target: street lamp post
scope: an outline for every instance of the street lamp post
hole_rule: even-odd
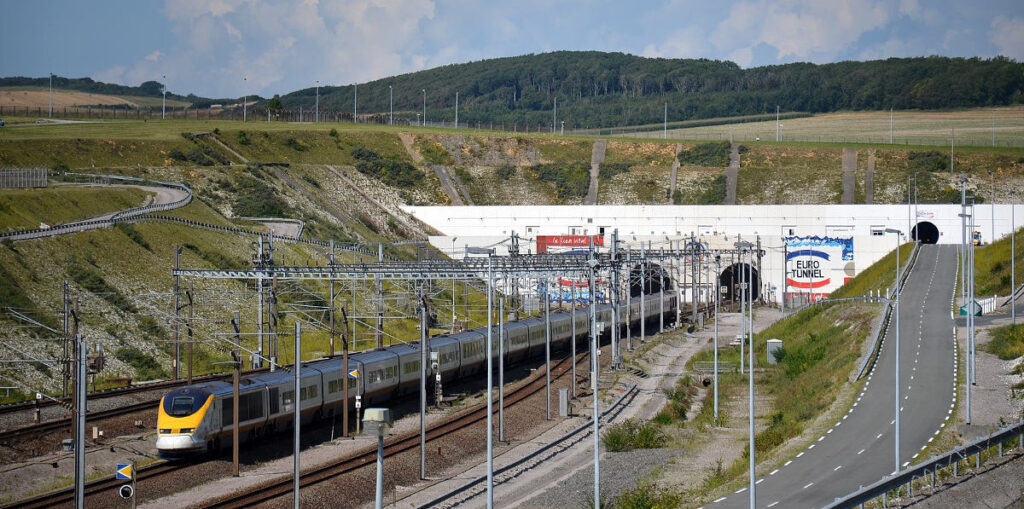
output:
[[[425,128],[426,118],[426,99],[425,88],[421,90],[423,95],[423,107],[422,124]]]
[[[392,85],[389,85],[389,125],[393,125],[393,89]]]
[[[243,98],[243,123],[246,122],[247,118],[247,93],[245,94]],[[247,82],[247,77],[243,77],[243,82]]]
[[[895,280],[895,370],[894,395],[895,406],[894,411],[894,435],[895,467],[894,472],[900,471],[900,342],[899,319],[900,286],[899,275],[900,267],[899,256],[900,244],[899,242],[901,233],[899,229],[885,228],[884,233],[894,233],[896,236],[896,257]]]
[[[754,354],[753,333],[752,329],[747,331],[741,342],[741,346],[746,339],[750,337],[750,344],[747,350],[749,362],[748,377],[748,388],[749,396],[748,400],[749,450],[749,503],[751,509],[755,508],[756,497],[755,493],[756,487],[755,464],[754,405]],[[740,241],[733,245],[740,250],[740,266],[742,281],[740,285],[741,297],[744,301],[749,298],[751,299],[750,313],[752,314],[752,292],[751,281],[752,277],[745,258],[749,253],[751,265],[753,260],[752,242]],[[741,322],[746,321],[741,311]],[[741,365],[743,361],[741,357],[740,361]]]
[[[721,256],[716,254],[715,259],[716,272],[715,277],[715,293],[714,297],[715,303],[714,344],[714,360],[713,373],[714,395],[714,425],[718,426],[719,407],[718,374],[718,330],[719,304],[721,292],[720,276],[721,272]]]
[[[316,92],[315,115],[315,122],[319,123],[319,80],[316,80]]]
[[[1011,311],[1012,325],[1016,325],[1015,307],[1016,295],[1015,272],[1015,192],[1011,190],[1010,194],[1011,200],[1011,251],[1010,255],[1011,261]]]
[[[455,98],[455,115],[454,128],[458,130],[458,113],[459,95],[458,91],[456,91]]]
[[[49,73],[49,118],[52,118],[53,114],[53,104],[52,87],[53,73]]]
[[[162,82],[162,92],[163,96],[162,107],[162,120],[165,120],[166,102],[166,84]],[[167,77],[163,74],[162,78],[165,82]]]

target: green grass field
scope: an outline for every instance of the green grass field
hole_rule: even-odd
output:
[[[139,189],[110,187],[53,186],[45,189],[0,190],[0,231],[26,230],[39,228],[41,222],[51,226],[67,222],[80,220],[111,212],[141,205],[148,193]]]

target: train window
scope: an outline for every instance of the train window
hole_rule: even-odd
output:
[[[396,377],[397,375],[398,370],[396,366],[390,366],[392,367],[387,367],[385,370],[385,379],[392,379]]]
[[[368,379],[368,383],[375,383],[380,382],[383,378],[383,370],[376,370],[369,373]]]
[[[418,373],[420,370],[420,363],[417,359],[417,361],[413,361],[404,363],[403,368],[403,374],[409,374]]]
[[[341,380],[330,380],[328,383],[328,393],[333,393],[341,391]]]
[[[183,396],[173,397],[171,408],[168,414],[174,417],[180,417],[187,416],[194,413],[193,406],[196,398]]]
[[[279,400],[280,392],[279,388],[271,388],[269,391],[270,413],[275,414],[279,412]]]
[[[296,391],[292,390],[282,392],[282,403],[285,405],[293,404],[294,402],[295,392]]]

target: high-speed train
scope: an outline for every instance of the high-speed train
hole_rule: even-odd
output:
[[[231,383],[216,381],[182,387],[165,394],[159,405],[156,446],[161,456],[167,458],[180,458],[228,446],[233,432],[233,388]],[[349,382],[349,405],[353,406],[357,393],[365,404],[380,403],[418,390],[421,369],[418,341],[375,350],[355,353],[349,356],[349,369],[357,372],[360,380]],[[276,371],[251,375],[241,378],[239,388],[239,424],[240,440],[253,440],[268,433],[289,428],[293,422],[296,399],[293,372]],[[344,370],[342,356],[303,362],[298,399],[303,422],[330,416],[341,408]],[[485,369],[487,327],[482,327],[457,333],[435,336],[429,339],[430,350],[438,353],[438,368],[444,380],[470,377]],[[545,352],[545,319],[542,315],[506,323],[504,346],[505,362],[511,364]],[[677,293],[664,292],[664,305],[657,294],[644,296],[644,320],[656,320],[664,310],[666,322],[676,315]],[[567,345],[572,333],[573,312],[550,313],[552,348]],[[641,298],[632,299],[629,309],[621,305],[617,323],[624,327],[627,322],[632,326],[641,322]],[[575,311],[577,340],[589,334],[589,306]],[[597,304],[597,322],[611,324],[612,310],[609,304]],[[499,331],[496,325],[493,331],[493,352],[497,361]],[[608,334],[611,330],[606,326],[601,334]]]

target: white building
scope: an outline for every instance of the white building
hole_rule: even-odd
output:
[[[764,254],[761,260],[762,288],[769,300],[777,301],[779,287],[784,285],[787,293],[819,298],[829,293],[895,248],[897,240],[895,234],[885,234],[886,229],[899,229],[906,243],[907,233],[925,243],[958,244],[963,241],[959,204],[919,204],[915,205],[836,205],[630,206],[407,206],[405,210],[445,235],[430,238],[431,244],[441,251],[455,257],[465,256],[467,247],[496,249],[497,254],[506,254],[513,232],[520,237],[520,253],[536,252],[537,237],[549,235],[597,235],[608,245],[613,231],[617,230],[620,241],[635,248],[671,249],[684,245],[693,237],[712,250],[731,248],[738,239],[760,243]],[[1007,235],[1011,232],[1011,204],[981,204],[974,207],[973,230],[983,244]]]

